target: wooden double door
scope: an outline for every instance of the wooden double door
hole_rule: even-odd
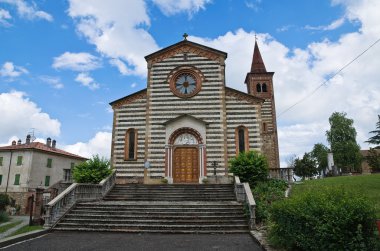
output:
[[[173,168],[173,183],[199,183],[199,149],[196,147],[177,147],[174,149]]]

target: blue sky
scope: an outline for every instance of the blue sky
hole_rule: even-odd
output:
[[[277,115],[309,93],[331,75],[380,38],[379,18],[376,12],[380,7],[378,1],[325,0],[321,1],[227,0],[199,0],[93,1],[77,0],[46,1],[0,0],[0,111],[3,115],[0,124],[0,144],[6,144],[17,137],[23,140],[32,127],[39,141],[49,136],[58,140],[58,147],[88,156],[96,152],[109,157],[112,114],[108,103],[144,88],[146,84],[146,66],[144,56],[181,40],[184,31],[190,35],[189,40],[227,52],[227,86],[245,91],[244,78],[249,68],[256,33],[267,70],[275,72],[275,91]],[[347,112],[347,116],[354,119],[359,141],[363,148],[369,148],[364,142],[369,136],[368,131],[373,130],[380,110],[379,101],[380,94],[377,82],[380,74],[379,45],[375,45],[371,50],[309,98],[278,118],[282,166],[286,164],[286,159],[293,154],[299,155],[310,150],[315,143],[325,143],[325,132],[328,128],[328,118],[334,110]]]

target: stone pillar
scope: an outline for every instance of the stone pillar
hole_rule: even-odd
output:
[[[173,161],[173,145],[167,144],[169,145],[165,145],[165,149],[167,157],[167,165],[166,163],[167,170],[166,179],[167,179],[169,184],[172,184],[173,182],[172,159]]]
[[[42,218],[43,210],[43,193],[44,189],[42,188],[36,188],[35,191],[35,197],[33,213],[33,218],[34,222],[40,222]]]

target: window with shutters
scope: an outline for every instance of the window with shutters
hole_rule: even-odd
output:
[[[45,186],[49,186],[50,184],[50,176],[45,176]]]
[[[47,167],[50,168],[52,167],[52,160],[53,159],[49,158],[47,160]]]
[[[18,156],[17,159],[17,166],[23,165],[22,164],[23,156]]]
[[[71,182],[72,180],[72,170],[70,169],[65,169],[63,170],[64,172],[64,177],[63,177],[65,182]]]
[[[14,185],[20,185],[20,174],[16,174],[15,176]]]

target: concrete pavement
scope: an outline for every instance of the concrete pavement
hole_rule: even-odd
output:
[[[216,250],[221,251],[263,251],[249,234],[186,234],[141,234],[119,233],[93,232],[65,232],[55,231],[40,237],[11,245],[3,249],[8,250],[26,250],[30,251],[35,250],[41,251],[46,250],[52,250],[56,251],[67,250],[122,250],[145,251],[169,251],[173,250],[186,251]]]

